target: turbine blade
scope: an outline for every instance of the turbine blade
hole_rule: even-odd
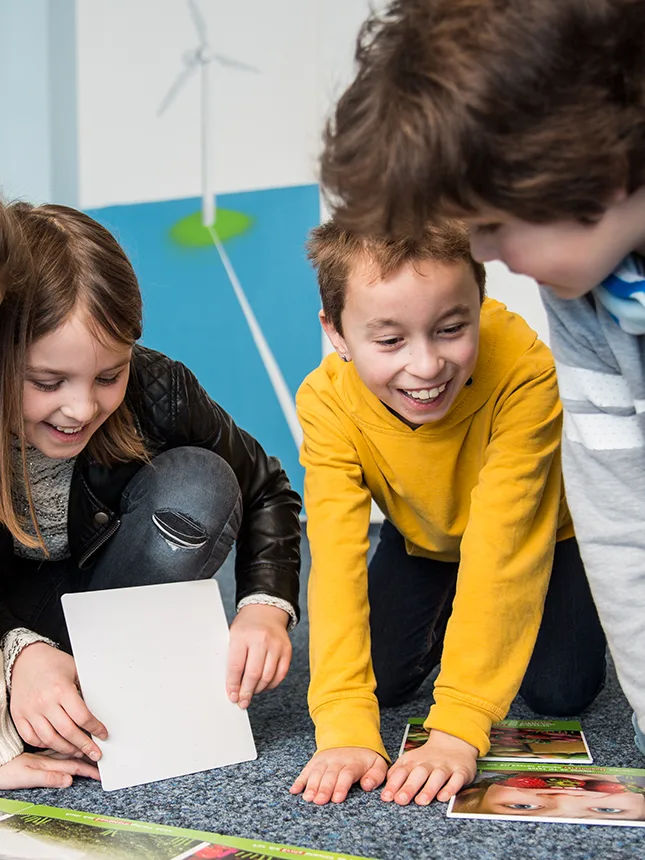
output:
[[[193,62],[182,71],[171,86],[166,95],[160,104],[157,110],[157,116],[161,116],[200,65],[198,62]]]
[[[202,46],[207,45],[207,26],[203,15],[195,0],[188,0],[189,10]]]
[[[260,70],[256,67],[236,60],[220,54],[214,53],[209,56],[208,60],[215,60],[222,65],[240,70],[258,73]]]

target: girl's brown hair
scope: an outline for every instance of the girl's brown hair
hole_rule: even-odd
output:
[[[356,77],[340,99],[327,130],[321,168],[322,182],[338,221],[349,229],[368,234],[410,235],[441,214],[463,216],[491,208],[531,222],[598,218],[617,190],[632,191],[645,184],[645,53],[641,44],[645,27],[644,0],[394,0],[384,14],[374,14],[363,27],[356,50]]]
[[[479,291],[481,302],[485,296],[486,273],[484,266],[473,259],[470,250],[468,231],[463,222],[446,220],[436,225],[426,224],[419,235],[400,239],[384,239],[376,237],[364,237],[344,229],[333,219],[312,230],[307,244],[308,256],[317,272],[322,306],[326,318],[342,336],[342,312],[344,308],[348,279],[355,267],[363,261],[374,268],[380,278],[385,279],[409,263],[413,264],[426,260],[432,260],[442,263],[464,263],[470,268]]]
[[[20,202],[0,208],[2,219],[10,226],[13,245],[27,263],[27,274],[20,285],[13,284],[7,292],[0,310],[0,515],[0,521],[18,541],[28,546],[43,546],[32,502],[26,465],[23,412],[23,392],[28,350],[32,343],[60,327],[80,305],[84,309],[96,337],[104,342],[132,346],[142,334],[142,301],[136,276],[130,262],[114,237],[96,221],[77,210],[57,205],[34,206]],[[92,436],[87,446],[89,456],[102,465],[133,460],[147,461],[144,443],[136,427],[133,416],[124,400]],[[14,492],[22,482],[25,486],[30,506],[31,520],[39,540],[35,540],[25,530],[25,523],[15,508]],[[19,474],[12,453],[12,441],[16,435],[21,442],[22,462]]]

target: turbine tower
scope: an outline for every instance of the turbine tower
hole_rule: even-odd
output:
[[[183,55],[184,68],[174,82],[157,110],[157,116],[161,116],[190,79],[199,69],[201,73],[201,175],[202,197],[202,222],[205,227],[213,227],[216,219],[216,205],[212,165],[213,151],[211,88],[211,66],[214,61],[222,66],[244,71],[259,72],[257,68],[211,51],[208,41],[206,22],[195,0],[188,0],[188,7],[196,29],[199,42],[197,46]]]

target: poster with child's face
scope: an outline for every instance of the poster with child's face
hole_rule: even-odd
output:
[[[448,817],[457,817],[550,822],[637,826],[645,826],[645,770],[573,766],[552,767],[543,765],[491,765],[480,769],[473,784],[461,790],[449,804]]]

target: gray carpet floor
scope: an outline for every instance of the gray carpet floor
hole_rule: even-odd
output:
[[[456,820],[445,818],[445,805],[434,803],[428,808],[402,807],[383,803],[376,792],[369,794],[354,788],[345,804],[316,807],[288,794],[288,787],[314,751],[313,730],[306,707],[308,675],[307,652],[307,615],[293,634],[294,655],[290,675],[277,690],[261,695],[252,705],[250,713],[259,756],[255,762],[105,794],[98,783],[80,780],[66,790],[36,790],[3,793],[13,798],[96,813],[348,853],[378,860],[409,860],[443,858],[459,860],[529,860],[586,860],[592,858],[637,858],[645,856],[645,828]],[[630,712],[611,668],[606,687],[595,703],[581,719],[597,765],[645,767],[645,761],[633,747]],[[412,703],[383,712],[383,737],[392,757],[396,756],[407,717],[426,715],[431,699],[431,683],[426,683]],[[217,577],[228,605],[233,603],[233,565],[229,561]],[[510,716],[519,718],[532,716],[520,700],[514,704]],[[308,570],[307,542],[303,539],[303,572]],[[303,605],[307,578],[303,573]]]

